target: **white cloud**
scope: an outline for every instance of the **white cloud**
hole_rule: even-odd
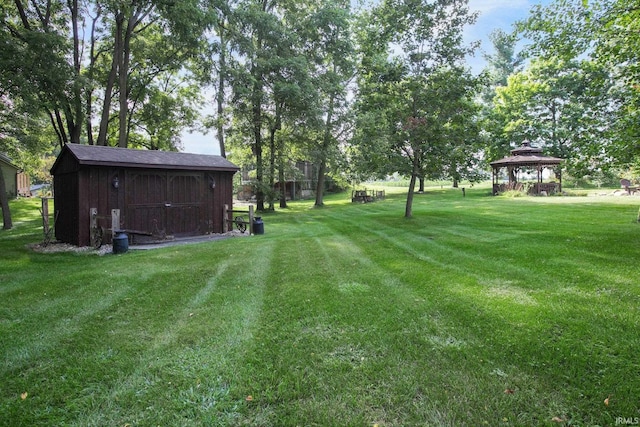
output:
[[[181,136],[181,141],[183,145],[183,151],[185,152],[199,154],[213,154],[218,155],[220,154],[219,145],[215,134],[205,134],[198,132],[190,133],[185,131]]]

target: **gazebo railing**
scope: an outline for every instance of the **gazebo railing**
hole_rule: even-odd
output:
[[[493,184],[493,193],[494,195],[506,192],[507,191],[526,191],[530,195],[538,195],[542,194],[551,195],[559,191],[559,185],[555,182],[541,183],[519,182],[509,182],[511,183]]]
[[[536,183],[531,186],[529,190],[529,194],[538,195],[544,194],[549,195],[555,194],[558,190],[558,184],[554,182],[550,182],[546,183]]]

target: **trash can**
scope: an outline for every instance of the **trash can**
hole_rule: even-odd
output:
[[[255,217],[253,223],[253,231],[255,235],[262,234],[264,234],[264,224],[261,218],[262,217]]]
[[[113,253],[116,254],[126,253],[128,250],[128,235],[124,232],[118,230],[112,240],[113,246]]]

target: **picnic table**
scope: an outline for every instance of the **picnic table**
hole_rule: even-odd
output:
[[[352,191],[352,202],[367,203],[372,202],[378,199],[384,199],[384,195],[385,195],[384,191],[369,190],[363,189],[365,190],[356,190]]]
[[[372,196],[368,194],[366,190],[354,190],[352,193],[352,202],[356,202],[365,203],[374,201]]]

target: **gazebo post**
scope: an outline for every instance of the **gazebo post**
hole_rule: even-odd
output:
[[[559,182],[558,187],[558,191],[561,195],[562,193],[562,171],[560,167],[558,167],[558,170],[557,175]]]
[[[496,169],[492,167],[492,192],[494,196],[496,193],[497,174]]]
[[[536,194],[538,194],[538,196],[541,192],[540,190],[542,182],[542,167],[543,166],[539,165],[537,167],[537,181],[538,181]]]

